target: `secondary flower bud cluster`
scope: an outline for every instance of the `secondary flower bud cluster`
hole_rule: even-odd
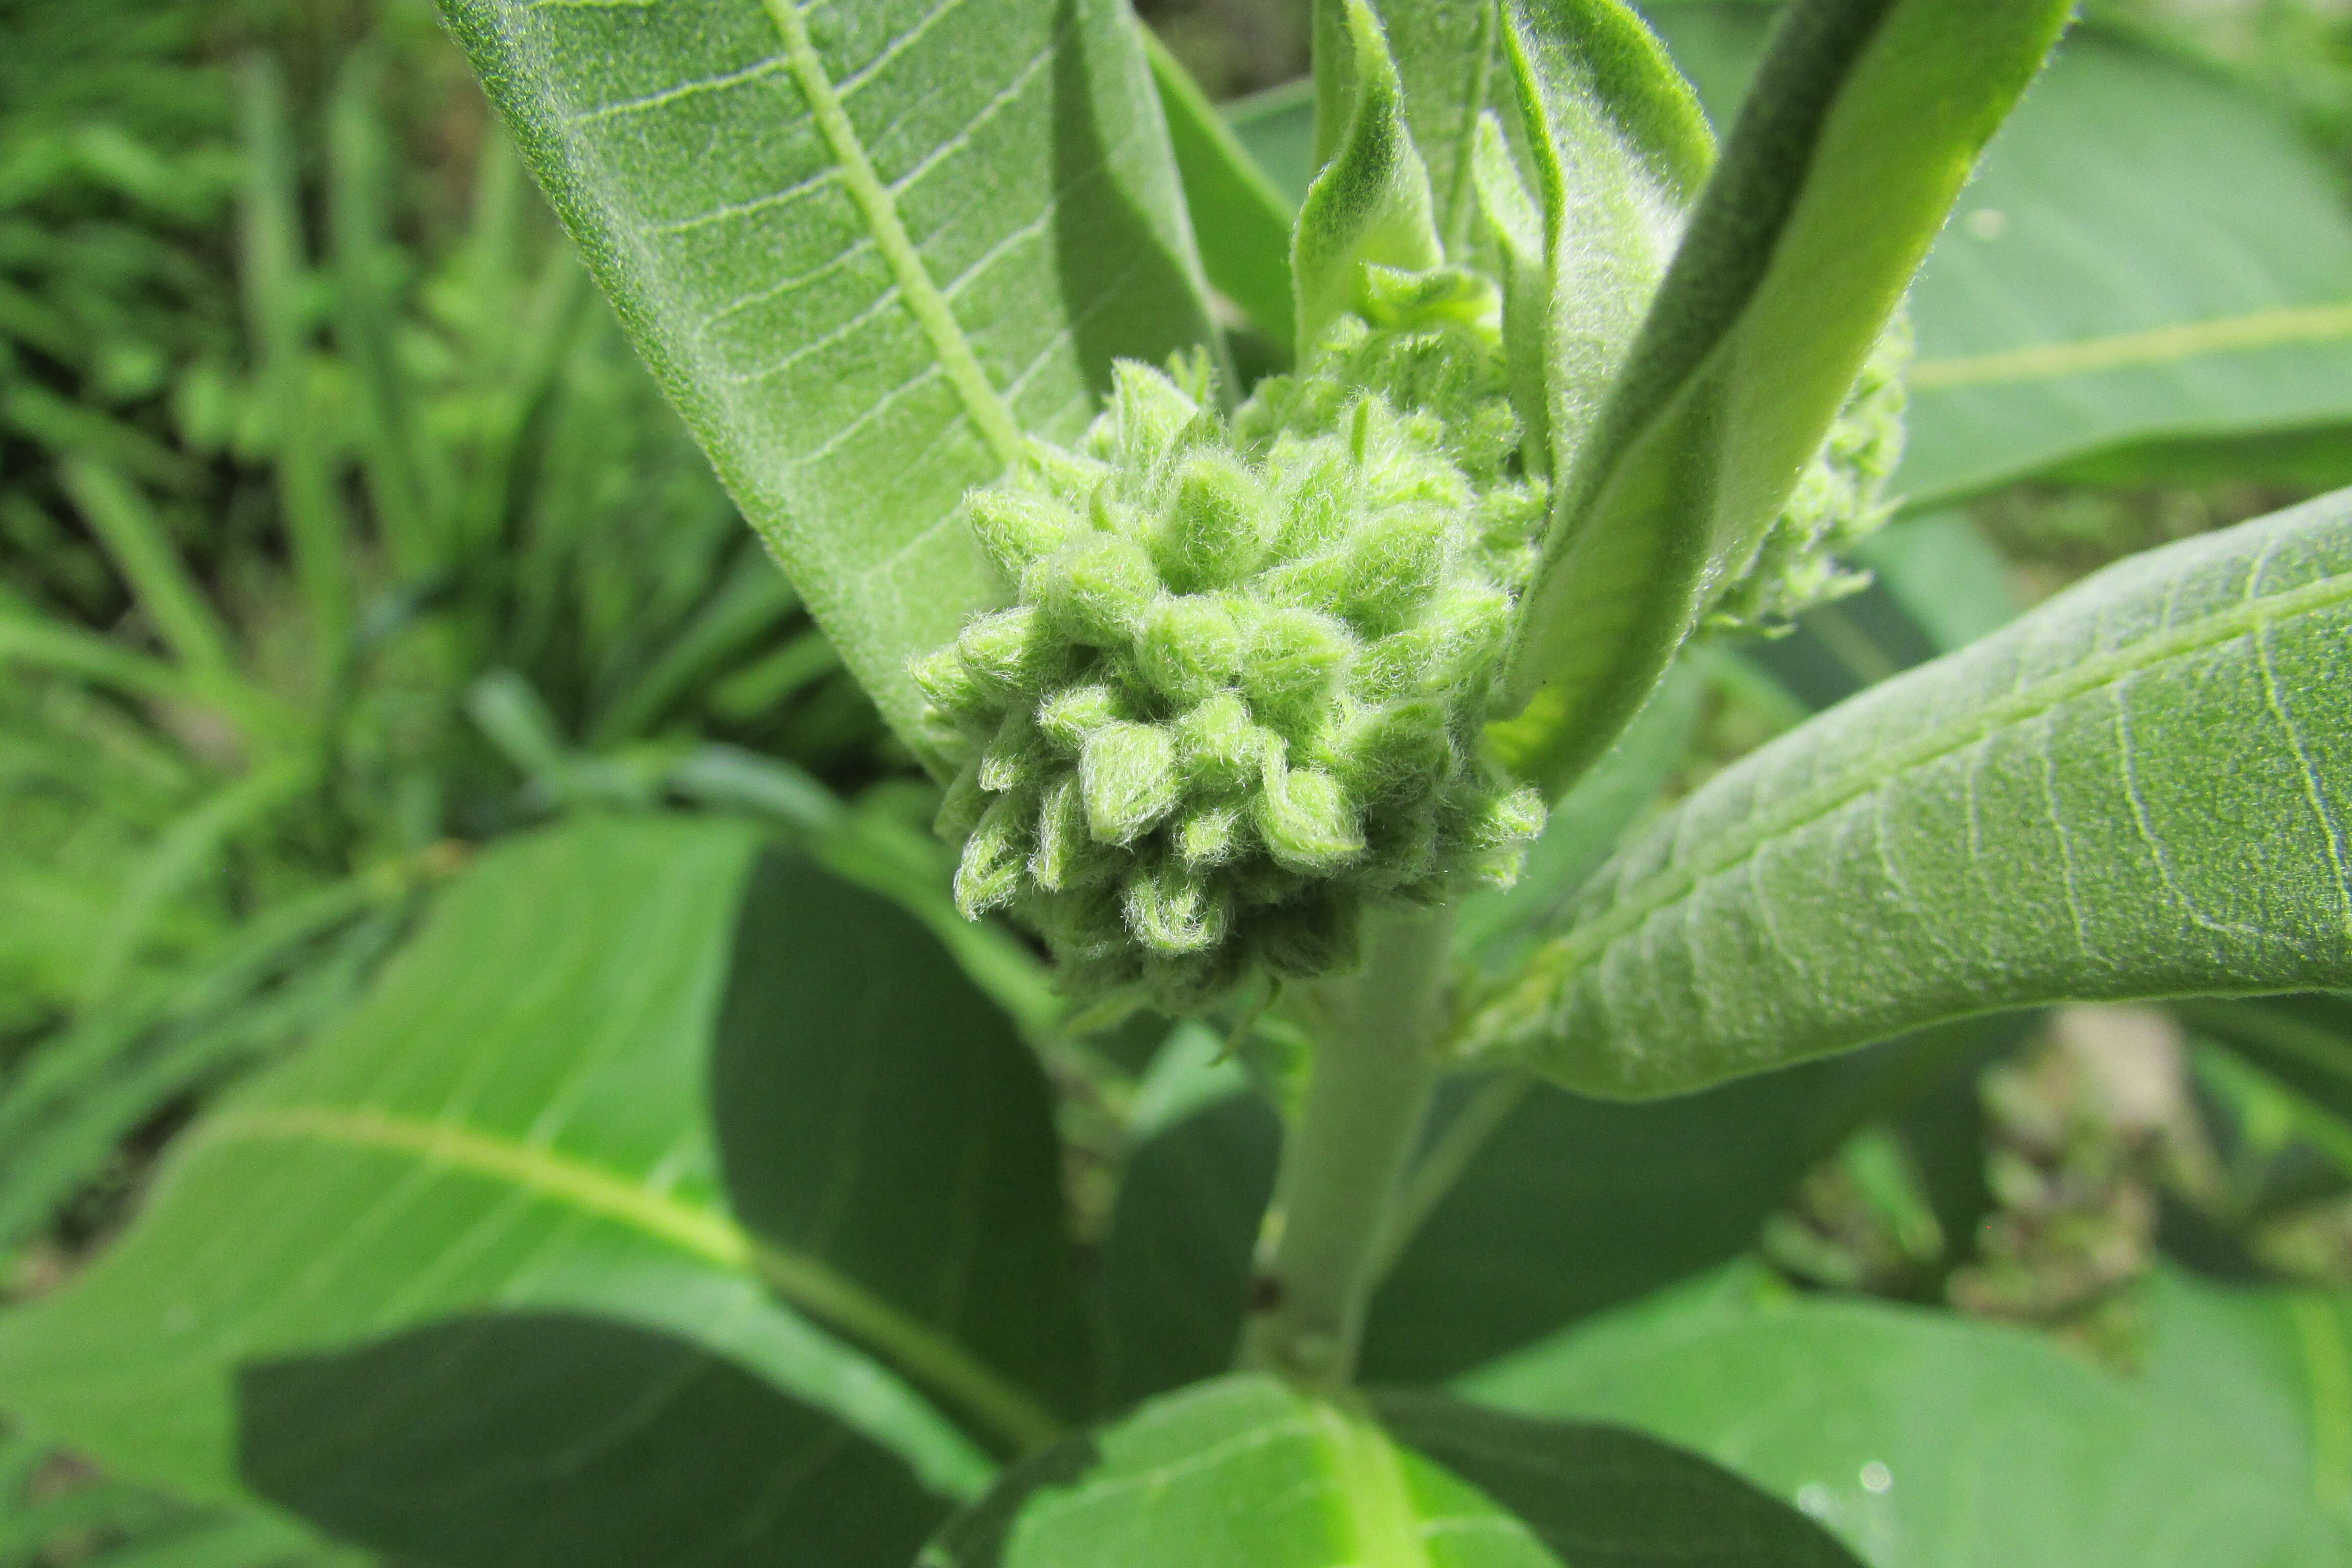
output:
[[[1199,362],[1161,371],[1122,362],[1109,403],[1073,451],[1036,442],[1018,469],[970,498],[971,526],[1019,596],[916,667],[940,742],[958,765],[941,827],[964,840],[955,894],[967,915],[1006,908],[1048,940],[1077,994],[1133,991],[1179,1011],[1212,1001],[1259,969],[1302,977],[1349,966],[1367,904],[1451,898],[1476,880],[1510,880],[1543,807],[1480,757],[1479,732],[1545,497],[1540,484],[1517,476],[1518,442],[1490,319],[1475,280],[1445,273],[1391,278],[1373,321],[1344,317],[1296,376],[1272,378],[1230,420],[1218,410]]]
[[[1885,485],[1901,458],[1905,441],[1906,372],[1914,342],[1906,318],[1898,315],[1880,340],[1813,462],[1808,467],[1747,574],[1718,599],[1707,621],[1718,630],[1755,630],[1781,626],[1805,610],[1859,590],[1869,583],[1868,574],[1844,568],[1837,555],[1880,528],[1894,510],[1884,499]]]

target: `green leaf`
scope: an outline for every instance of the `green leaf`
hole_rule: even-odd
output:
[[[1717,592],[1746,568],[1803,466],[1813,455],[1985,142],[2040,64],[2070,9],[2062,0],[2014,0],[1956,8],[1938,0],[1809,0],[1786,13],[1774,46],[1578,467],[1559,484],[1539,572],[1527,599],[1509,674],[1510,693],[1561,738],[1555,777],[1563,784],[1607,746],[1642,701]]]
[[[516,139],[668,394],[678,403],[740,505],[898,732],[919,745],[919,698],[904,667],[1004,595],[961,521],[961,496],[1016,458],[1024,433],[1070,440],[1092,416],[1116,355],[1155,361],[1208,336],[1199,276],[1163,123],[1131,16],[1112,0],[993,0],[831,11],[787,0],[731,0],[698,6],[446,0],[443,8]]]
[[[1543,927],[1603,863],[1631,826],[1654,806],[1697,731],[1706,684],[1685,664],[1668,674],[1642,712],[1569,793],[1554,805],[1516,883],[1507,889],[1482,889],[1465,898],[1456,913],[1455,946],[1490,973],[1506,974],[1518,966]]]
[[[2129,466],[2145,469],[2180,439],[2294,430],[2352,418],[2352,225],[2334,171],[2274,106],[2204,69],[2115,31],[2089,26],[2072,35],[1990,146],[1952,225],[1929,256],[1909,299],[1919,350],[1911,375],[1910,440],[1895,488],[1918,502],[1959,494],[2107,448],[2130,447]],[[1760,54],[1772,16],[1749,4],[1675,3],[1652,6],[1654,22],[1711,107],[1727,113]]]
[[[1303,78],[1220,106],[1223,114],[1254,160],[1293,206],[1302,200],[1317,169],[1313,157],[1315,82],[1309,78]]]
[[[856,1439],[823,1410],[788,1398],[733,1361],[669,1337],[600,1318],[509,1310],[431,1322],[342,1352],[272,1358],[240,1368],[236,1381],[241,1470],[250,1488],[335,1535],[425,1562],[478,1568],[545,1564],[716,1564],[744,1568],[782,1560],[884,1568],[904,1563],[941,1512],[941,1502],[911,1485],[902,1461],[879,1446]]]
[[[1438,266],[1444,250],[1435,229],[1428,176],[1405,121],[1402,89],[1377,20],[1365,0],[1343,0],[1351,61],[1352,107],[1338,145],[1307,193],[1293,240],[1292,269],[1297,301],[1297,343],[1310,346],[1337,316],[1360,306],[1368,265],[1416,271]]]
[[[1238,1094],[1207,1106],[1146,1140],[1129,1160],[1102,1253],[1098,1288],[1106,1327],[1111,1403],[1118,1407],[1216,1374],[1233,1365],[1247,1306],[1259,1225],[1272,1194],[1282,1130],[1275,1111],[1256,1094]]]
[[[1618,856],[1580,897],[1523,977],[1485,1005],[1467,1032],[1570,1086],[1621,1096],[1674,1092],[1973,1012],[2052,1001],[2267,992],[2352,984],[2352,887],[2343,826],[2352,770],[2341,668],[2352,611],[2352,497],[2340,496],[2124,561],[1979,644],[1872,689],[1726,770]]]
[[[1208,279],[1250,316],[1254,323],[1286,353],[1290,353],[1295,313],[1289,256],[1293,204],[1275,184],[1181,65],[1148,28],[1142,35],[1161,102],[1190,215]]]
[[[74,1285],[0,1318],[0,1400],[33,1427],[127,1475],[204,1497],[235,1497],[240,1472],[278,1498],[396,1531],[382,1542],[465,1567],[543,1560],[458,1550],[436,1520],[471,1518],[465,1490],[499,1445],[556,1458],[643,1420],[660,1428],[640,1482],[670,1509],[681,1542],[719,1520],[747,1552],[868,1510],[883,1545],[988,1475],[971,1443],[877,1361],[772,1298],[763,1282],[823,1281],[830,1296],[793,1304],[887,1310],[821,1258],[761,1246],[728,1213],[708,1114],[711,1040],[755,836],[723,821],[600,817],[505,843],[453,885],[367,998],[289,1064],[248,1083],[181,1140],[140,1222]],[[512,1483],[554,1516],[589,1503],[610,1478],[547,1458]],[[302,1411],[350,1410],[331,1463],[310,1446]],[[757,1469],[713,1457],[749,1431],[790,1442]],[[473,1405],[415,1391],[453,1363]],[[604,1552],[550,1561],[656,1563],[616,1535]],[[463,1447],[437,1423],[460,1408],[478,1413]]]
[[[1745,1251],[1801,1177],[1862,1124],[1897,1112],[1938,1079],[1983,1062],[2016,1036],[2007,1020],[1987,1020],[1660,1100],[1633,1103],[1592,1100],[1509,1077],[1461,1095],[1407,1189],[1442,1173],[1453,1179],[1419,1221],[1375,1299],[1361,1354],[1368,1382],[1418,1384],[1447,1378],[1568,1325],[1714,1268]],[[1464,1135],[1478,1140],[1449,1172],[1452,1141]]]
[[[2273,106],[2191,66],[2119,38],[2092,33],[2071,41],[1993,145],[1952,226],[1923,269],[1912,299],[1921,351],[1910,372],[1910,443],[1895,485],[1915,500],[1951,496],[2037,471],[2084,452],[2156,438],[2253,433],[2346,421],[2352,403],[2352,224],[2336,172]]]
[[[1758,1303],[1751,1291],[1720,1283],[1641,1306],[1481,1371],[1464,1384],[1473,1397],[1555,1419],[1622,1421],[1704,1454],[1823,1521],[1874,1568],[2309,1568],[2352,1562],[2352,1535],[2315,1503],[2309,1455],[2271,1387],[2244,1380],[2250,1350],[2196,1329],[2169,1298],[2195,1288],[2169,1281],[2154,1300],[2156,1340],[2145,1381],[2119,1379],[2029,1331],[1864,1300],[1810,1298]]]
[[[2352,1533],[2352,1298],[2341,1293],[2212,1285],[2169,1270],[2148,1281],[2146,1304],[2152,1329],[2146,1373],[2149,1393],[2167,1405],[2196,1411],[2246,1464],[2261,1463],[2288,1496],[2299,1495]]]
[[[1514,253],[1511,269],[1515,294],[1526,271],[1534,271],[1541,292],[1519,334],[1540,343],[1544,420],[1552,471],[1566,476],[1591,436],[1607,389],[1621,367],[1680,237],[1683,218],[1714,160],[1713,142],[1694,96],[1644,23],[1617,0],[1515,0],[1506,7],[1505,54],[1544,221],[1540,258],[1531,268]]]
[[[1955,1084],[1971,1103],[1975,1072],[2016,1039],[2018,1022],[2006,1018],[1970,1022],[1832,1061],[1815,1062],[1669,1100],[1634,1104],[1583,1099],[1512,1075],[1452,1086],[1405,1195],[1412,1229],[1389,1246],[1394,1255],[1370,1310],[1363,1352],[1364,1379],[1375,1385],[1439,1380],[1722,1263],[1743,1252],[1799,1177],[1858,1127]],[[1213,1375],[1230,1363],[1244,1321],[1258,1226],[1272,1189],[1281,1127],[1263,1099],[1243,1094],[1210,1106],[1148,1139],[1130,1160],[1102,1253],[1100,1285],[1120,1404]],[[1971,1142],[1963,1158],[1980,1167],[1981,1147]]]
[[[1150,1403],[1120,1424],[1005,1481],[1006,1491],[950,1525],[918,1560],[921,1568],[1194,1568],[1206,1563],[1236,1568],[1560,1568],[1534,1533],[1450,1472],[1393,1441],[1365,1415],[1308,1397],[1267,1376],[1230,1376]]]
[[[1476,122],[1502,91],[1497,5],[1491,0],[1389,0],[1379,7],[1401,84],[1406,121],[1431,182],[1433,220],[1448,258],[1459,264],[1471,259],[1475,206],[1471,163]]]
[[[1483,1409],[1437,1393],[1391,1393],[1375,1399],[1381,1420],[1395,1438],[1469,1480],[1514,1512],[1572,1568],[1859,1568],[1853,1556],[1823,1528],[1728,1472],[1682,1450],[1618,1426],[1558,1424]]]
[[[1038,1447],[1060,1435],[1052,1409],[1079,1415],[1094,1395],[1089,1330],[1072,1272],[1049,1087],[1009,1020],[973,985],[911,914],[797,858],[770,857],[754,872],[738,927],[730,983],[719,1017],[711,1067],[717,1134],[732,1210],[747,1229],[776,1247],[761,1259],[786,1298],[817,1309],[835,1300],[828,1273],[855,1281],[889,1311],[844,1298],[824,1312],[1021,1447]]]

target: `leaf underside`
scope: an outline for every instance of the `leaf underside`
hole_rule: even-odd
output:
[[[1004,595],[961,519],[961,497],[1015,458],[1024,434],[1071,439],[1093,414],[1115,355],[1154,361],[1208,337],[1200,273],[1150,71],[1125,8],[1108,0],[909,0],[833,5],[750,0],[689,5],[446,0],[443,9],[516,140],[646,358],[736,497],[895,729],[919,747],[919,700],[904,667]]]
[[[1871,689],[1728,769],[1622,851],[1579,898],[1524,974],[1483,1009],[1470,1033],[1570,1086],[1618,1096],[1671,1093],[1979,1011],[2053,1001],[2269,992],[2352,984],[2352,718],[2342,672],[2352,620],[2352,497],[2340,496],[2122,562],[1979,644]]]

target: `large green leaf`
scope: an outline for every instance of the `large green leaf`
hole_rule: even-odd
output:
[[[1439,1380],[1722,1263],[1744,1251],[1802,1173],[1860,1126],[1951,1088],[1971,1101],[1973,1079],[1989,1057],[2014,1043],[2017,1020],[1976,1020],[1836,1060],[1814,1062],[1668,1100],[1634,1103],[1591,1100],[1510,1076],[1449,1086],[1422,1163],[1407,1184],[1414,1227],[1390,1247],[1395,1255],[1371,1307],[1362,1354],[1363,1377],[1373,1385]],[[1102,1295],[1121,1404],[1213,1375],[1230,1363],[1244,1321],[1259,1223],[1271,1194],[1281,1127],[1263,1099],[1237,1093],[1163,1129],[1137,1150],[1123,1181],[1101,1263]],[[1980,1166],[1981,1148],[1972,1142],[1964,1158]]]
[[[1476,1406],[1441,1394],[1414,1392],[1379,1395],[1375,1407],[1391,1436],[1465,1478],[1512,1510],[1573,1568],[1859,1568],[1851,1554],[1820,1525],[1706,1460],[1622,1427],[1534,1420]]]
[[[1580,899],[1525,974],[1486,1005],[1470,1033],[1572,1086],[1621,1096],[1672,1092],[1973,1012],[2057,1000],[2270,992],[2352,984],[2352,883],[2344,827],[2352,769],[2343,666],[2352,612],[2352,496],[2341,495],[2122,562],[1974,646],[1885,682],[1801,727],[1719,775],[1620,854]]]
[[[1268,1376],[1231,1376],[1159,1399],[1043,1468],[1007,1478],[1007,1496],[991,1499],[926,1549],[920,1568],[1193,1568],[1205,1563],[1238,1568],[1562,1568],[1530,1531],[1456,1477],[1394,1442],[1366,1415],[1307,1396]]]
[[[2168,1281],[2153,1304],[2157,1337],[2145,1379],[2120,1379],[2031,1332],[1868,1301],[1807,1299],[1759,1305],[1746,1290],[1715,1285],[1642,1306],[1482,1371],[1465,1384],[1473,1396],[1554,1419],[1621,1420],[1702,1452],[1827,1523],[1874,1568],[2311,1568],[2352,1562],[2352,1535],[2315,1500],[2314,1453],[2258,1325],[2230,1321],[2233,1307],[2180,1281]],[[2322,1417],[2343,1427],[2340,1389]]]
[[[2085,28],[2070,38],[1992,143],[1957,216],[1924,266],[1909,300],[1920,348],[1911,376],[1910,439],[1896,487],[1919,500],[1957,494],[2116,445],[2342,423],[2352,412],[2352,227],[2336,174],[2279,110],[2210,72],[2115,33]],[[1762,50],[1771,15],[1751,5],[1675,2],[1651,5],[1652,17],[1712,108],[1728,113]]]
[[[920,1560],[925,1568],[1052,1568],[1114,1563],[1131,1568],[1217,1563],[1223,1568],[1855,1568],[1833,1538],[1780,1502],[1704,1460],[1622,1428],[1567,1426],[1498,1414],[1437,1394],[1396,1394],[1344,1405],[1308,1397],[1265,1376],[1232,1376],[1150,1402],[1116,1427],[1073,1442],[1008,1475],[995,1493],[950,1525]]]
[[[850,1279],[890,1309],[886,1315],[845,1299],[838,1320],[1021,1446],[1037,1446],[1057,1435],[1052,1409],[1080,1415],[1094,1400],[1089,1330],[1071,1270],[1050,1091],[1034,1058],[1006,1016],[975,988],[914,916],[797,857],[770,857],[754,873],[737,928],[734,962],[712,1051],[713,1114],[732,1212],[751,1233],[776,1245],[767,1259],[772,1279],[790,1300],[830,1300],[826,1271]],[[823,1266],[803,1279],[792,1259]]]
[[[1423,1216],[1374,1300],[1361,1357],[1369,1382],[1421,1384],[1455,1375],[1518,1346],[1717,1266],[1748,1249],[1804,1173],[1864,1124],[1898,1112],[1932,1086],[1974,1070],[2016,1037],[2012,1022],[1995,1019],[1971,1022],[1835,1060],[1816,1061],[1669,1099],[1633,1103],[1599,1100],[1530,1083],[1513,1101],[1507,1078],[1464,1097],[1431,1143],[1438,1169],[1454,1180]],[[1452,1138],[1476,1135],[1480,1116],[1507,1108],[1454,1171],[1444,1169]]]
[[[1989,137],[2040,64],[2071,8],[2061,0],[2001,0],[1958,8],[1939,0],[1808,0],[1785,13],[1775,43],[1578,467],[1559,483],[1538,574],[1528,594],[1510,672],[1511,693],[1562,737],[1562,780],[1603,750],[1639,706],[1715,594],[1746,567],[1833,418]]]
[[[821,1252],[762,1247],[728,1212],[708,1112],[709,1059],[755,835],[722,821],[599,818],[501,846],[446,892],[415,941],[386,967],[371,995],[299,1058],[247,1085],[184,1138],[133,1231],[69,1288],[0,1319],[0,1400],[35,1428],[127,1474],[206,1497],[234,1495],[239,1479],[393,1546],[456,1563],[719,1562],[866,1517],[870,1552],[840,1561],[886,1563],[942,1503],[983,1483],[989,1467],[969,1441],[881,1363],[772,1298],[763,1277],[835,1323],[887,1320],[889,1303]],[[645,1457],[639,1496],[668,1510],[676,1557],[640,1554],[648,1534],[609,1534],[586,1556],[556,1521],[617,1479],[566,1461],[602,1433]],[[506,1494],[539,1507],[546,1557],[455,1526],[479,1509],[480,1456],[520,1455]],[[350,1410],[332,1465],[313,1452],[315,1414]],[[745,1443],[768,1457],[758,1468],[716,1458]],[[460,1442],[446,1425],[458,1409],[477,1417]],[[418,1393],[439,1378],[474,1402]]]
[[[1024,432],[1068,438],[1089,418],[1116,354],[1154,361],[1206,335],[1198,269],[1150,71],[1126,7],[1110,0],[903,0],[845,7],[761,0],[673,5],[446,0],[443,12],[644,353],[844,656],[901,734],[917,739],[918,698],[904,668],[1004,593],[960,521],[961,495],[1014,459]]]

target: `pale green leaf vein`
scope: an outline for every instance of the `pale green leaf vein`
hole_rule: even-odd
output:
[[[2048,714],[2063,705],[2142,673],[2296,619],[2352,603],[2352,574],[2332,574],[2287,591],[2202,616],[2157,636],[2021,684],[2008,696],[1971,710],[1952,722],[1931,726],[1908,742],[1855,763],[1711,843],[1696,855],[1631,885],[1611,906],[1558,941],[1542,973],[1526,983],[1548,992],[1558,985],[1562,973],[1579,972],[1660,912],[1685,900],[1700,887],[1738,868],[1773,845],[1909,773],[1969,749],[2000,731]]]
[[[963,1348],[890,1305],[815,1258],[757,1242],[716,1209],[684,1203],[615,1171],[561,1152],[452,1122],[424,1120],[373,1109],[310,1105],[247,1108],[220,1113],[205,1125],[203,1142],[304,1141],[407,1153],[426,1166],[467,1172],[627,1227],[728,1272],[756,1275],[794,1306],[878,1351],[1001,1435],[1026,1449],[1059,1436],[1059,1423],[1031,1396],[972,1358]]]
[[[931,279],[899,216],[892,195],[876,170],[812,40],[802,10],[790,0],[763,0],[764,7],[782,38],[787,62],[818,129],[841,166],[845,183],[892,272],[906,304],[930,342],[934,353],[968,414],[1001,462],[1010,465],[1019,458],[1022,443],[1020,428],[982,367],[948,300]]]

